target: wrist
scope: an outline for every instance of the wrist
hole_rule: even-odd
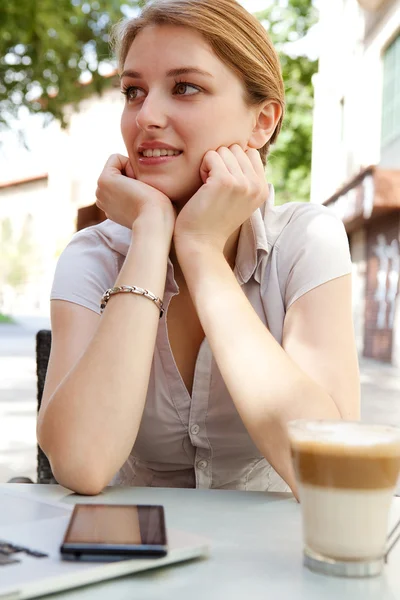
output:
[[[188,235],[186,236],[174,236],[174,244],[178,258],[192,257],[194,259],[200,259],[212,256],[223,256],[223,245],[219,241],[204,237],[198,238]]]
[[[216,264],[221,260],[225,262],[224,252],[218,247],[205,241],[194,240],[178,241],[174,239],[175,250],[178,261],[183,271],[184,270],[190,268],[201,269],[204,265],[204,268],[209,269],[212,265]]]
[[[149,255],[160,255],[167,258],[170,252],[172,236],[169,235],[161,229],[153,228],[149,229],[145,228],[137,227],[132,229],[132,235],[130,244],[129,253],[135,253],[140,252],[140,254]]]
[[[132,241],[137,240],[151,245],[155,244],[159,246],[168,248],[168,253],[170,248],[173,234],[173,225],[168,218],[163,218],[163,216],[146,215],[138,217],[134,222],[132,226]]]

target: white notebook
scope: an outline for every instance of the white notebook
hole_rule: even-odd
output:
[[[153,569],[207,555],[208,546],[205,540],[191,534],[169,529],[167,521],[168,553],[165,558],[133,559],[109,563],[92,563],[61,561],[59,550],[73,507],[57,506],[2,491],[0,495],[0,540],[41,552],[46,553],[48,557],[40,558],[27,555],[23,553],[13,554],[9,558],[20,562],[0,564],[0,600],[21,600],[40,597],[44,595],[147,570]]]

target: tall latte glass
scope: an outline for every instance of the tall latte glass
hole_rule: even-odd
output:
[[[329,574],[343,576],[367,576],[378,575],[383,569],[389,511],[400,469],[400,430],[390,427],[343,421],[312,421],[300,420],[289,423],[289,434],[293,461],[298,484],[302,515],[304,544],[304,562],[310,569]]]

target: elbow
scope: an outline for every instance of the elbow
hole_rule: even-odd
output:
[[[78,455],[70,449],[63,450],[59,444],[50,444],[40,433],[40,429],[38,429],[38,444],[46,455],[49,461],[54,478],[61,485],[80,495],[93,496],[100,494],[104,488],[108,485],[110,478],[107,478],[104,467],[103,470],[97,461],[90,459],[90,453],[83,452]]]
[[[88,465],[74,465],[70,461],[62,460],[59,456],[55,459],[49,459],[54,476],[57,482],[64,487],[80,495],[91,496],[95,496],[101,493],[108,483],[104,477],[104,473],[99,472],[96,468],[91,469]]]

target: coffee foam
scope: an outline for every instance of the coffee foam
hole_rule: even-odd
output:
[[[372,425],[355,422],[338,422],[298,421],[292,429],[291,441],[292,447],[300,450],[327,453],[343,453],[353,455],[395,456],[400,453],[400,430],[390,426]]]
[[[387,458],[400,456],[400,441],[396,442],[390,442],[386,441],[381,443],[377,442],[360,444],[355,441],[349,444],[347,440],[336,439],[338,440],[295,440],[291,442],[292,449],[298,452],[317,454],[318,455],[349,457],[366,457]]]
[[[290,436],[293,460],[297,476],[300,482],[329,488],[356,489],[365,490],[391,488],[395,486],[400,468],[400,430],[384,426],[371,426],[358,423],[344,422],[299,422],[290,426]]]

